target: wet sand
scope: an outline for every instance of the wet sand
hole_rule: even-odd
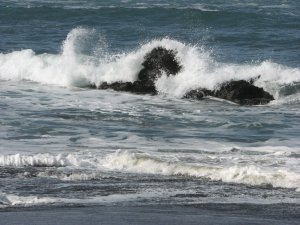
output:
[[[294,204],[258,205],[218,204],[203,204],[205,205],[181,206],[113,206],[98,206],[76,207],[50,207],[18,208],[2,209],[0,212],[0,225],[99,225],[103,224],[112,225],[131,225],[140,224],[146,225],[150,224],[161,225],[173,224],[171,225],[218,224],[227,225],[236,224],[280,224],[293,225],[300,224],[300,206]]]

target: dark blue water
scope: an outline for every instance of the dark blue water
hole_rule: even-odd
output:
[[[1,23],[0,28],[1,35],[0,52],[9,52],[13,50],[30,48],[39,53],[57,53],[60,49],[60,44],[74,27],[81,26],[95,29],[105,37],[105,41],[111,51],[122,51],[131,50],[137,47],[139,43],[143,43],[153,39],[167,36],[186,43],[205,45],[209,49],[213,49],[217,57],[223,62],[249,62],[270,59],[276,62],[291,66],[299,66],[300,56],[300,31],[299,1],[225,1],[211,0],[209,1],[123,1],[1,1],[0,6]]]

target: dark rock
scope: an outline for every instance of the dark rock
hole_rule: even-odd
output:
[[[129,82],[114,82],[110,84],[106,83],[108,82],[104,82],[97,88],[102,89],[111,89],[117,91],[125,91],[130,92],[133,88],[133,83]]]
[[[145,69],[150,70],[156,70],[154,71],[162,70],[168,75],[172,74],[174,75],[178,73],[181,69],[182,67],[179,63],[176,58],[176,52],[173,50],[168,50],[164,48],[160,47],[156,47],[149,53],[145,56],[145,61],[141,64],[143,65]],[[140,80],[147,79],[149,79],[149,76],[145,77],[141,74],[140,73],[139,78]]]
[[[108,82],[104,82],[97,88],[102,89],[111,89],[117,91],[122,91],[136,93],[141,94],[145,94],[150,93],[155,94],[157,90],[153,89],[149,89],[149,87],[145,87],[142,81],[136,81],[132,83],[130,82],[114,82],[110,84],[106,83]]]
[[[254,98],[250,99],[241,99],[237,101],[232,101],[235,102],[241,105],[263,105],[267,104],[271,101],[275,99],[273,98],[274,99],[264,98]]]
[[[255,77],[250,79],[249,82],[251,84],[255,84],[253,83],[261,77],[261,75],[259,75]]]
[[[256,78],[252,79],[249,81],[242,80],[236,81],[232,81],[224,83],[221,86],[217,91],[213,91],[199,88],[199,89],[192,90],[186,93],[183,98],[193,99],[200,100],[206,96],[210,96],[228,100],[242,105],[260,105],[267,104],[275,98],[272,95],[265,91],[261,88],[254,86],[253,84],[260,76]]]
[[[176,58],[176,52],[172,50],[168,50],[164,48],[160,47],[156,47],[158,48],[155,48],[149,53],[145,56],[145,60],[142,64],[144,68],[139,72],[138,76],[138,80],[142,82],[146,90],[152,91],[155,90],[155,82],[157,78],[161,77],[162,73],[164,72],[167,76],[176,74],[180,71],[182,67],[179,63]]]
[[[270,102],[270,101],[275,99],[272,95],[265,91],[261,88],[255,86],[249,82],[244,80],[241,80],[237,81],[232,81],[222,84],[222,85],[219,90],[215,91],[213,95],[215,97],[216,97],[229,100],[239,104],[253,105],[262,104],[266,104]]]
[[[183,98],[192,99],[201,100],[206,96],[212,96],[213,94],[213,92],[209,90],[205,89],[199,89],[201,88],[193,90],[192,90],[186,93]]]
[[[155,86],[147,85],[142,81],[138,80],[133,83],[134,85],[134,87],[132,91],[130,91],[135,93],[142,94],[149,94],[156,95],[157,93],[156,88],[155,90]]]
[[[139,72],[138,76],[138,80],[132,83],[130,82],[116,82],[110,83],[104,82],[97,88],[102,89],[112,89],[116,91],[123,91],[144,94],[157,94],[155,87],[155,83],[156,79],[160,77],[163,72],[168,75],[175,75],[180,71],[182,67],[176,59],[176,53],[172,50],[168,50],[161,47],[157,47],[147,54],[146,55],[142,64],[144,68]]]
[[[96,84],[91,83],[91,84],[88,85],[89,88],[96,89],[97,88]]]
[[[162,47],[157,47],[144,56],[143,69],[138,74],[138,80],[134,82],[116,82],[110,83],[104,82],[97,88],[102,89],[112,89],[116,91],[123,91],[142,94],[157,94],[157,90],[155,88],[155,81],[164,73],[168,76],[177,74],[182,68],[182,67],[176,58],[176,52],[173,50],[168,50]],[[211,96],[232,101],[239,104],[248,105],[253,105],[266,104],[273,100],[274,100],[273,96],[261,88],[254,86],[253,83],[261,77],[259,76],[248,81],[244,80],[232,81],[221,84],[221,87],[216,91],[198,88],[198,89],[188,91],[183,98],[200,100],[207,96]],[[95,85],[91,85],[91,87],[96,87]]]

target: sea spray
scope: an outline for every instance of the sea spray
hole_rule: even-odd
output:
[[[94,44],[98,46],[99,52],[93,55],[93,51],[84,51],[87,42],[90,46],[93,39],[88,36],[94,35],[95,31],[82,28],[75,28],[68,35],[62,46],[62,52],[59,54],[37,54],[31,49],[16,51],[4,54],[0,53],[0,79],[5,80],[28,80],[52,85],[85,87],[91,84],[99,85],[103,82],[127,81],[132,82],[137,79],[137,74],[142,68],[143,57],[154,48],[160,46],[165,48],[174,50],[177,54],[177,58],[183,66],[182,71],[175,76],[163,76],[157,80],[156,86],[159,93],[177,97],[181,97],[189,90],[197,88],[217,89],[220,84],[227,81],[243,79],[247,80],[261,76],[255,81],[255,85],[262,87],[267,91],[274,95],[278,100],[280,97],[280,89],[287,85],[291,85],[300,81],[300,68],[292,68],[269,61],[264,61],[257,64],[234,64],[217,62],[207,50],[200,46],[193,46],[174,40],[167,38],[157,40],[153,40],[141,46],[137,49],[129,53],[115,54],[104,53],[99,43]]]

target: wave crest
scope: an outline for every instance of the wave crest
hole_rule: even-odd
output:
[[[230,165],[226,166],[204,165],[200,163],[190,163],[179,161],[170,161],[166,159],[162,159],[143,153],[133,153],[125,151],[119,151],[99,157],[95,156],[89,156],[78,154],[69,154],[65,155],[61,154],[56,155],[48,154],[24,155],[19,154],[11,155],[0,155],[0,166],[13,167],[35,166],[54,167],[69,167],[75,169],[82,169],[83,174],[81,173],[68,174],[68,177],[58,173],[57,175],[52,173],[48,174],[43,172],[38,176],[48,176],[64,180],[84,180],[95,179],[100,171],[120,171],[130,173],[136,173],[173,176],[181,175],[193,177],[206,178],[217,181],[256,185],[270,184],[274,187],[293,188],[300,192],[300,174],[284,169],[276,168],[278,169],[261,167],[254,165]]]
[[[106,160],[103,166],[110,169],[138,173],[145,173],[167,175],[182,175],[213,179],[214,180],[219,180],[223,182],[227,182],[240,183],[254,185],[270,184],[275,187],[294,188],[300,190],[300,175],[289,171],[278,169],[279,170],[268,171],[253,165],[249,166],[240,166],[218,167],[196,165],[177,162],[168,162],[156,159],[146,154],[142,154],[123,152],[117,152],[106,157]]]
[[[255,85],[262,87],[267,91],[274,95],[277,100],[286,95],[298,95],[300,91],[299,85],[294,85],[300,82],[300,68],[292,68],[269,61],[265,61],[257,64],[234,64],[217,62],[212,56],[209,51],[200,46],[193,46],[168,38],[154,40],[142,45],[137,49],[128,53],[116,54],[111,54],[107,51],[105,42],[102,37],[98,35],[96,31],[82,28],[75,28],[68,35],[62,46],[62,52],[59,54],[37,54],[31,49],[16,51],[5,54],[0,54],[0,79],[5,80],[28,80],[52,85],[85,87],[91,84],[99,85],[103,82],[127,81],[132,82],[137,79],[137,75],[142,67],[143,57],[155,47],[161,46],[167,49],[174,49],[177,53],[178,59],[183,66],[183,70],[175,76],[163,76],[157,80],[156,85],[157,90],[161,93],[177,97],[182,97],[188,90],[200,87],[209,89],[213,89],[217,88],[219,84],[231,80],[244,79],[248,80],[256,77],[260,75],[260,78],[256,80]],[[294,89],[292,93],[285,91],[287,86],[293,86]]]

